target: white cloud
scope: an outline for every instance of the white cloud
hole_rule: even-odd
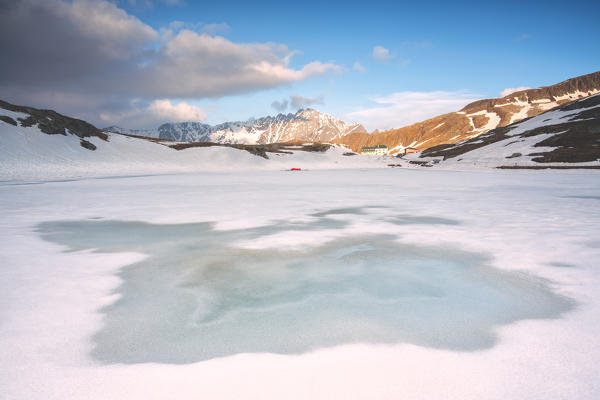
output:
[[[170,29],[178,30],[184,28],[185,24],[186,26],[185,22],[176,20],[171,22],[168,25]]]
[[[317,104],[323,104],[324,100],[324,96],[322,95],[311,97],[307,97],[295,94],[289,97],[289,99],[284,99],[280,101],[274,101],[270,104],[272,108],[279,112],[285,112],[288,108],[293,111],[302,108],[308,107]]]
[[[101,113],[100,117],[105,125],[116,125],[128,128],[153,128],[160,124],[168,122],[203,121],[206,117],[205,112],[200,108],[182,101],[176,105],[165,99],[152,101],[148,106],[140,106],[137,102],[133,102],[132,108],[127,111],[114,113],[108,112]]]
[[[197,98],[216,97],[270,88],[299,81],[330,72],[341,72],[341,67],[331,63],[311,62],[298,69],[289,67],[290,56],[293,52],[283,45],[270,43],[261,44],[251,43],[235,43],[219,36],[210,36],[183,29],[161,49],[156,59],[137,73],[137,81],[132,82],[140,94],[146,96],[177,98]]]
[[[373,107],[363,108],[347,114],[346,119],[362,123],[370,131],[376,129],[384,130],[398,128],[416,123],[438,115],[459,110],[467,104],[480,99],[478,95],[463,91],[453,92],[439,91],[431,92],[396,92],[387,96],[370,99],[378,105]]]
[[[38,100],[41,93],[56,93],[55,99],[88,96],[102,106],[94,116],[85,115],[94,123],[101,111],[113,114],[116,105],[129,107],[130,100],[137,98],[149,103],[156,99],[190,99],[213,98],[269,89],[333,72],[341,72],[343,68],[333,63],[315,61],[296,67],[290,67],[291,57],[296,53],[284,45],[273,43],[236,43],[221,37],[186,29],[186,25],[176,21],[158,31],[118,7],[113,2],[98,0],[24,0],[8,3],[0,14],[0,46],[3,50],[2,59],[9,61],[0,63],[0,92],[11,101],[34,106],[59,109],[63,112],[78,115],[85,113],[84,108],[68,102],[63,104],[41,104]],[[226,29],[226,24],[214,24],[203,26],[212,31]]]
[[[390,53],[389,49],[386,48],[381,46],[375,46],[373,50],[372,54],[376,59],[380,61],[384,61],[389,60],[392,56]]]
[[[524,33],[522,34],[515,39],[518,41],[520,41],[528,39],[532,36],[531,35],[526,33]]]
[[[71,4],[61,2],[55,2],[57,6],[56,13],[59,18],[64,18],[65,22],[74,26],[78,33],[96,41],[98,46],[93,50],[111,58],[126,59],[139,50],[139,45],[158,39],[158,34],[151,27],[143,23],[135,17],[128,14],[123,10],[118,8],[114,4],[104,1],[76,0]]]
[[[286,99],[282,99],[284,100],[278,101],[277,100],[272,102],[271,105],[272,108],[279,112],[284,112],[288,109],[289,103],[290,102]]]
[[[366,69],[360,62],[356,61],[355,62],[353,66],[353,70],[363,73],[366,72]]]
[[[69,87],[82,87],[87,90],[105,86],[106,82],[99,82],[104,74],[109,79],[114,72],[114,68],[123,68],[120,64],[141,61],[146,46],[159,38],[155,30],[110,2],[103,1],[75,0],[71,3],[58,0],[24,0],[4,5],[0,16],[0,47],[4,51],[3,57],[11,62],[0,63],[0,86],[13,84],[25,92],[32,92],[41,88],[64,91]],[[95,82],[97,87],[91,88],[91,82]]]
[[[128,3],[132,6],[137,6],[141,7],[150,8],[154,7],[154,2],[159,3],[160,3],[171,6],[178,6],[183,5],[186,3],[182,0],[154,0],[156,1],[148,0],[135,0],[128,0]]]
[[[324,100],[324,96],[322,95],[317,96],[313,97],[306,97],[298,95],[292,95],[290,98],[290,103],[292,108],[299,109],[297,108],[302,108],[317,104],[322,104]]]
[[[518,91],[530,89],[530,87],[522,86],[514,88],[507,88],[502,91],[499,93],[499,97],[504,97],[509,95],[513,93]]]
[[[203,33],[207,33],[205,34],[212,35],[221,34],[229,32],[231,28],[230,27],[227,23],[215,23],[213,24],[206,24],[202,26],[201,31]]]

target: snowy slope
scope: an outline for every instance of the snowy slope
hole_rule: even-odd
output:
[[[308,152],[304,146],[291,146],[284,148],[285,152],[268,153],[268,159],[241,149],[221,146],[203,147],[191,147],[180,150],[172,148],[178,143],[133,137],[114,133],[97,132],[98,136],[81,137],[67,129],[62,133],[49,134],[42,131],[39,125],[21,126],[32,115],[26,112],[18,112],[0,108],[0,136],[2,143],[0,150],[0,180],[25,179],[49,179],[94,176],[113,176],[203,171],[264,170],[288,169],[292,167],[315,169],[371,167],[384,167],[387,160],[343,155],[349,150],[341,146],[332,146],[326,151]],[[45,114],[40,114],[40,119],[45,120]],[[59,116],[67,121],[68,117]]]
[[[492,130],[481,136],[455,144],[435,146],[426,150],[419,154],[408,155],[404,159],[418,163],[427,162],[427,166],[462,168],[479,167],[502,167],[506,168],[535,167],[600,167],[600,95],[595,95],[587,98],[508,126]]]

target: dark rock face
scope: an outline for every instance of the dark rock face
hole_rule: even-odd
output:
[[[5,122],[14,126],[17,126],[17,122],[13,119],[11,117],[5,116],[0,115],[0,120],[4,121]]]
[[[0,100],[0,108],[15,112],[27,114],[30,116],[23,118],[17,118],[21,126],[26,127],[37,125],[40,130],[45,133],[51,135],[59,134],[65,136],[69,133],[78,136],[79,138],[98,137],[104,140],[108,140],[108,135],[99,129],[84,121],[62,115],[52,110],[41,110],[30,107],[22,106],[17,106]],[[17,120],[4,116],[0,119],[7,123],[17,126]]]
[[[81,139],[80,144],[83,147],[89,150],[96,150],[97,147],[95,145],[88,141]]]

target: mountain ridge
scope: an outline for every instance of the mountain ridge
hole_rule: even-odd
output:
[[[164,123],[154,130],[130,130],[112,126],[104,129],[107,131],[138,136],[146,136],[184,142],[207,142],[231,144],[264,144],[299,141],[312,142],[331,142],[344,145],[357,152],[364,146],[387,145],[390,155],[397,155],[409,147],[421,150],[442,144],[458,143],[478,136],[496,128],[505,126],[600,92],[600,71],[565,80],[553,85],[517,91],[500,98],[478,100],[465,106],[461,110],[436,116],[411,125],[384,131],[376,130],[369,134],[361,124],[350,124],[314,109],[300,109],[295,113],[281,114],[243,121],[234,121],[213,125],[197,122]]]
[[[325,142],[334,140],[349,133],[366,131],[362,124],[350,124],[314,109],[299,109],[296,113],[281,114],[243,121],[235,121],[212,125],[194,121],[173,123],[164,123],[155,130],[129,130],[113,126],[105,129],[105,130],[117,133],[147,136],[176,141],[189,142],[208,142],[234,144],[265,144],[298,141],[315,142]]]
[[[412,164],[423,166],[443,166],[466,167],[476,165],[507,169],[530,168],[534,169],[549,168],[600,168],[600,93],[570,103],[509,125],[493,129],[479,136],[462,142],[451,144],[442,144],[426,149],[420,153],[406,156],[405,160]]]
[[[405,148],[412,147],[422,150],[441,144],[457,143],[476,137],[493,129],[505,126],[567,104],[582,98],[600,93],[600,71],[593,73],[571,78],[553,85],[518,91],[500,98],[478,100],[467,105],[458,111],[437,116],[411,125],[377,133],[351,133],[336,140],[336,143],[345,145],[358,152],[362,146],[387,145],[392,156],[403,152]]]

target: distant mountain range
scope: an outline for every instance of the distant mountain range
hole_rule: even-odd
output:
[[[211,125],[195,122],[165,123],[156,130],[129,130],[114,126],[105,129],[105,131],[138,136],[146,136],[185,142],[206,142],[234,144],[262,144],[292,142],[331,142],[353,132],[367,132],[361,124],[349,124],[339,120],[330,115],[311,109],[303,109],[293,114],[281,114],[240,122],[228,122],[217,125]]]
[[[403,152],[406,147],[411,147],[423,150],[441,144],[456,143],[476,137],[495,128],[502,127],[542,113],[552,109],[595,94],[600,93],[600,71],[567,80],[551,86],[518,91],[501,98],[480,100],[467,105],[462,110],[438,116],[409,126],[371,134],[361,133],[351,133],[336,140],[336,143],[343,144],[358,152],[362,146],[387,145],[392,155]]]
[[[368,133],[361,124],[350,124],[313,109],[303,109],[294,114],[282,114],[241,122],[227,122],[215,126],[196,122],[166,123],[154,130],[129,130],[113,126],[105,129],[105,131],[138,136],[146,136],[184,142],[208,142],[234,144],[262,144],[292,142],[331,142],[345,145],[357,153],[364,146],[387,145],[391,156],[401,153],[408,147],[424,150],[437,145],[457,143],[477,137],[493,129],[506,126],[585,97],[600,93],[600,71],[567,80],[551,86],[518,91],[501,98],[480,100],[469,104],[459,111],[441,115],[412,125],[386,131]]]

